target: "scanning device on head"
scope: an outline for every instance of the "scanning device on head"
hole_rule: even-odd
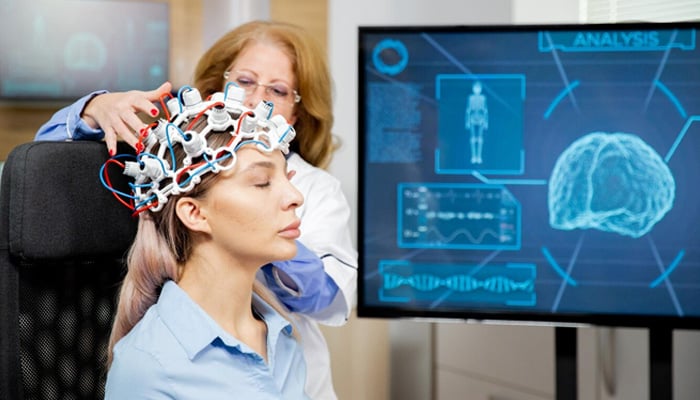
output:
[[[210,172],[216,173],[233,168],[237,160],[236,151],[243,145],[254,145],[258,150],[268,153],[278,150],[288,154],[289,144],[296,134],[294,128],[280,114],[272,116],[274,104],[263,100],[253,110],[244,106],[245,90],[229,82],[223,92],[214,93],[204,101],[197,89],[186,86],[180,89],[177,96],[168,100],[165,108],[167,119],[161,119],[151,125],[141,133],[135,155],[116,155],[105,162],[100,171],[101,182],[123,204],[137,214],[145,210],[156,212],[160,211],[170,196],[188,192],[201,181],[203,175]],[[112,164],[123,169],[124,174],[134,178],[130,185],[131,193],[126,193],[113,188],[109,180],[107,169]],[[210,135],[229,135],[225,145],[215,148],[209,146]],[[176,159],[176,151],[185,155]]]

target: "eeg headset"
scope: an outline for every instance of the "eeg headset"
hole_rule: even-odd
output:
[[[204,101],[197,89],[185,86],[180,89],[177,97],[171,97],[163,108],[167,119],[160,119],[142,131],[137,144],[135,155],[116,155],[105,162],[100,171],[101,183],[123,204],[132,210],[134,215],[146,210],[159,212],[170,196],[188,192],[201,180],[202,175],[211,172],[216,173],[233,168],[236,162],[236,152],[241,146],[252,144],[260,151],[268,153],[278,150],[288,154],[289,144],[296,134],[294,129],[281,114],[272,116],[274,104],[263,100],[253,110],[243,106],[245,90],[229,82],[223,92],[214,93]],[[123,173],[135,179],[129,184],[132,193],[125,193],[113,188],[106,170],[113,163],[123,169]],[[208,135],[231,135],[226,144],[215,149],[208,146]],[[185,155],[180,164],[176,161],[175,146],[181,146]],[[204,126],[196,131],[192,127]],[[122,163],[121,158],[130,159]]]

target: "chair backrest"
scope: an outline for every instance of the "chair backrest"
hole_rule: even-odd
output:
[[[116,305],[117,290],[125,272],[124,258],[136,231],[136,220],[127,208],[120,205],[100,183],[99,169],[108,156],[103,142],[31,142],[16,147],[5,161],[0,182],[0,400],[55,399],[102,399],[104,394],[106,346]],[[125,189],[128,178],[116,171],[110,174],[113,185]],[[127,145],[120,144],[120,152],[128,151]]]

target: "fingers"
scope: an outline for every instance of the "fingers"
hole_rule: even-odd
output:
[[[104,126],[105,136],[106,138],[108,133],[114,136],[116,140],[120,138],[131,146],[134,147],[138,140],[138,132],[146,126],[131,109],[122,109],[104,117]]]
[[[121,110],[118,115],[118,119],[114,121],[114,128],[118,136],[127,141],[131,138],[138,137],[139,133],[147,126],[138,116],[133,110]]]
[[[159,100],[161,95],[170,93],[172,90],[172,85],[171,83],[166,81],[158,88],[149,92],[147,92],[147,96],[148,96],[150,100],[155,101]]]
[[[105,131],[105,136],[104,138],[110,157],[114,156],[116,154],[116,150],[117,142],[116,135],[110,130],[109,132]]]
[[[116,142],[120,138],[133,147],[137,145],[140,132],[148,126],[139,118],[139,113],[142,112],[152,117],[156,117],[159,112],[153,103],[159,100],[162,95],[170,93],[172,86],[170,82],[165,82],[159,88],[149,91],[139,91],[135,90],[126,92],[108,93],[97,96],[87,104],[83,112],[83,118],[91,127],[103,129],[105,136],[105,141],[109,150],[116,150]]]
[[[142,92],[140,91],[132,91],[127,93],[132,94],[133,102],[132,106],[134,110],[142,112],[152,117],[156,117],[159,113],[159,110],[155,107],[153,103],[159,101],[162,95],[171,93],[172,85],[170,82],[165,82],[158,88],[154,90]],[[132,118],[128,118],[124,121],[137,132],[144,126],[135,125],[136,121]]]
[[[104,130],[105,135],[104,138],[110,157],[116,154],[117,143],[119,136],[127,143],[135,149],[138,142],[138,138],[129,131],[125,129],[124,125],[121,134],[116,133],[114,129],[110,128]],[[122,132],[127,132],[126,135]]]

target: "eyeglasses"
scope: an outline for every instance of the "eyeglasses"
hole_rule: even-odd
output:
[[[260,86],[264,87],[266,95],[271,96],[270,101],[277,102],[284,102],[292,104],[300,102],[301,97],[296,90],[292,89],[284,82],[278,82],[267,84],[259,83],[252,74],[240,71],[226,71],[223,76],[226,80],[234,83],[245,90],[246,94],[249,95],[255,91]]]

